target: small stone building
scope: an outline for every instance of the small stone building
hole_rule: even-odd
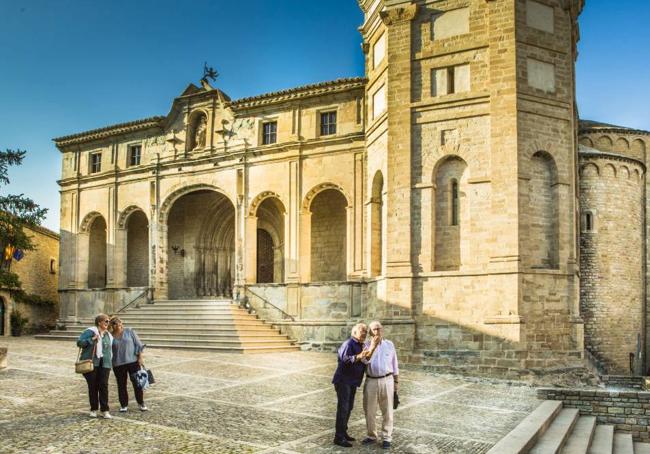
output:
[[[235,100],[203,79],[200,87],[191,84],[172,102],[170,114],[107,127],[54,139],[62,155],[61,202],[61,321],[72,325],[101,311],[113,312],[151,289],[155,299],[230,298],[272,302],[265,314],[306,345],[330,348],[345,338],[355,320],[381,319],[389,335],[410,358],[440,368],[461,365],[472,370],[498,373],[580,364],[586,347],[613,371],[627,372],[623,357],[633,353],[640,368],[637,333],[645,343],[645,236],[635,236],[644,230],[645,133],[610,135],[611,146],[602,148],[596,125],[578,122],[575,95],[577,20],[583,0],[358,0],[366,18],[360,28],[367,71],[364,78],[342,79]],[[593,232],[605,232],[610,218],[624,228],[634,260],[623,259],[625,240],[609,229],[612,241],[595,237]],[[616,291],[624,291],[626,309],[616,313],[630,333],[618,333],[606,308],[619,302]],[[578,132],[582,140],[597,141],[578,152]],[[605,164],[606,160],[616,172],[630,177],[623,184]],[[624,193],[621,199],[607,197],[611,186]],[[591,231],[585,232],[579,217],[591,219]],[[602,261],[607,261],[609,281],[603,281]],[[613,152],[626,139],[627,152]]]
[[[0,336],[10,336],[10,317],[12,312],[17,309],[27,319],[31,328],[45,327],[54,325],[57,319],[59,310],[58,275],[59,247],[60,238],[58,234],[41,226],[36,226],[24,229],[31,238],[36,250],[26,251],[24,256],[20,261],[12,260],[10,271],[17,274],[22,284],[22,290],[29,295],[35,295],[52,304],[37,305],[25,303],[14,297],[9,289],[0,289]]]

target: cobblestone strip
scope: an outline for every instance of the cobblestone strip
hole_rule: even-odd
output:
[[[195,431],[186,430],[154,423],[147,421],[143,421],[135,420],[114,415],[112,418],[121,422],[128,423],[135,425],[153,427],[170,432],[181,433],[202,438],[222,441],[224,440],[243,445],[253,447],[251,448],[265,449],[270,446],[256,443],[247,442],[242,440],[229,439],[222,436],[218,436]]]
[[[513,413],[528,414],[531,412],[520,410],[515,410],[497,407],[487,406],[483,406],[468,404],[461,404],[450,402],[437,400],[433,400],[430,402],[434,402],[438,404],[445,405],[462,407],[466,407],[476,409],[492,411],[496,412],[509,413]]]
[[[442,433],[429,431],[408,429],[403,427],[395,426],[394,430],[402,432],[417,434],[424,434],[433,436],[453,439],[465,441],[469,441],[483,444],[488,446],[492,446],[492,444],[481,439],[476,439],[469,437],[461,437]]]
[[[329,386],[326,388],[319,389],[296,395],[290,396],[272,401],[255,405],[255,407],[260,408],[266,407],[268,406],[293,400],[312,395],[325,392],[331,389]]]
[[[334,427],[321,432],[299,439],[262,451],[257,454],[270,454],[276,452],[277,449],[281,449],[290,448],[300,444],[314,440],[326,435],[335,433]],[[430,402],[444,395],[469,387],[472,383],[467,383],[437,393],[422,399],[417,400],[405,405],[399,407],[394,413],[401,412],[407,409],[419,405]],[[365,424],[365,418],[361,418],[357,420],[349,423],[349,427],[352,427]],[[322,417],[326,419],[335,420],[335,418]],[[395,426],[394,429],[402,429],[398,426]],[[420,431],[412,431],[416,433]]]

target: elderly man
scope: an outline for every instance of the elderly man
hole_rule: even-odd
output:
[[[362,322],[353,327],[351,337],[342,344],[338,351],[338,365],[332,381],[335,387],[337,395],[336,431],[334,439],[334,444],[344,447],[351,447],[354,440],[347,432],[349,418],[353,407],[357,388],[361,385],[365,368],[364,359],[368,357],[368,351],[364,351],[364,344],[367,334],[367,326]]]
[[[363,361],[367,364],[363,398],[363,402],[368,436],[361,443],[368,444],[376,442],[378,438],[376,427],[376,415],[378,406],[381,411],[383,419],[382,428],[383,449],[389,449],[391,445],[393,426],[393,403],[394,393],[398,388],[398,379],[399,371],[396,350],[392,342],[383,338],[383,328],[380,322],[374,321],[369,324],[370,334],[373,339],[365,344],[369,351],[364,357]]]

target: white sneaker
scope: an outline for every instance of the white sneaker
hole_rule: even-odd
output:
[[[97,412],[95,411],[90,411],[88,416],[91,418],[97,418]]]
[[[112,419],[112,417],[108,411],[104,411],[102,415],[104,419]]]
[[[144,404],[140,405],[139,404],[139,409],[144,412],[144,411],[148,411],[148,407]]]
[[[128,411],[128,407],[122,407],[119,409],[120,410],[118,411],[123,413]]]

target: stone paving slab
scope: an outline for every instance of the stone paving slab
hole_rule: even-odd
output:
[[[292,453],[381,452],[380,446],[361,447],[359,442],[349,451],[332,445],[337,398],[330,380],[336,365],[336,355],[310,352],[292,352],[250,355],[214,353],[199,351],[147,349],[146,364],[153,370],[158,382],[144,393],[150,412],[139,412],[129,385],[131,405],[128,413],[118,413],[117,392],[113,374],[109,383],[110,404],[114,420],[89,419],[86,382],[73,372],[77,349],[73,342],[58,342],[25,338],[0,338],[0,346],[9,346],[9,368],[0,371],[0,452],[5,453],[177,453]],[[401,373],[400,394],[402,404],[396,412],[392,453],[483,453],[513,428],[539,403],[532,388],[513,384],[433,374],[404,367]],[[365,436],[365,420],[362,408],[362,391],[360,387],[350,422],[350,433],[360,440]]]

